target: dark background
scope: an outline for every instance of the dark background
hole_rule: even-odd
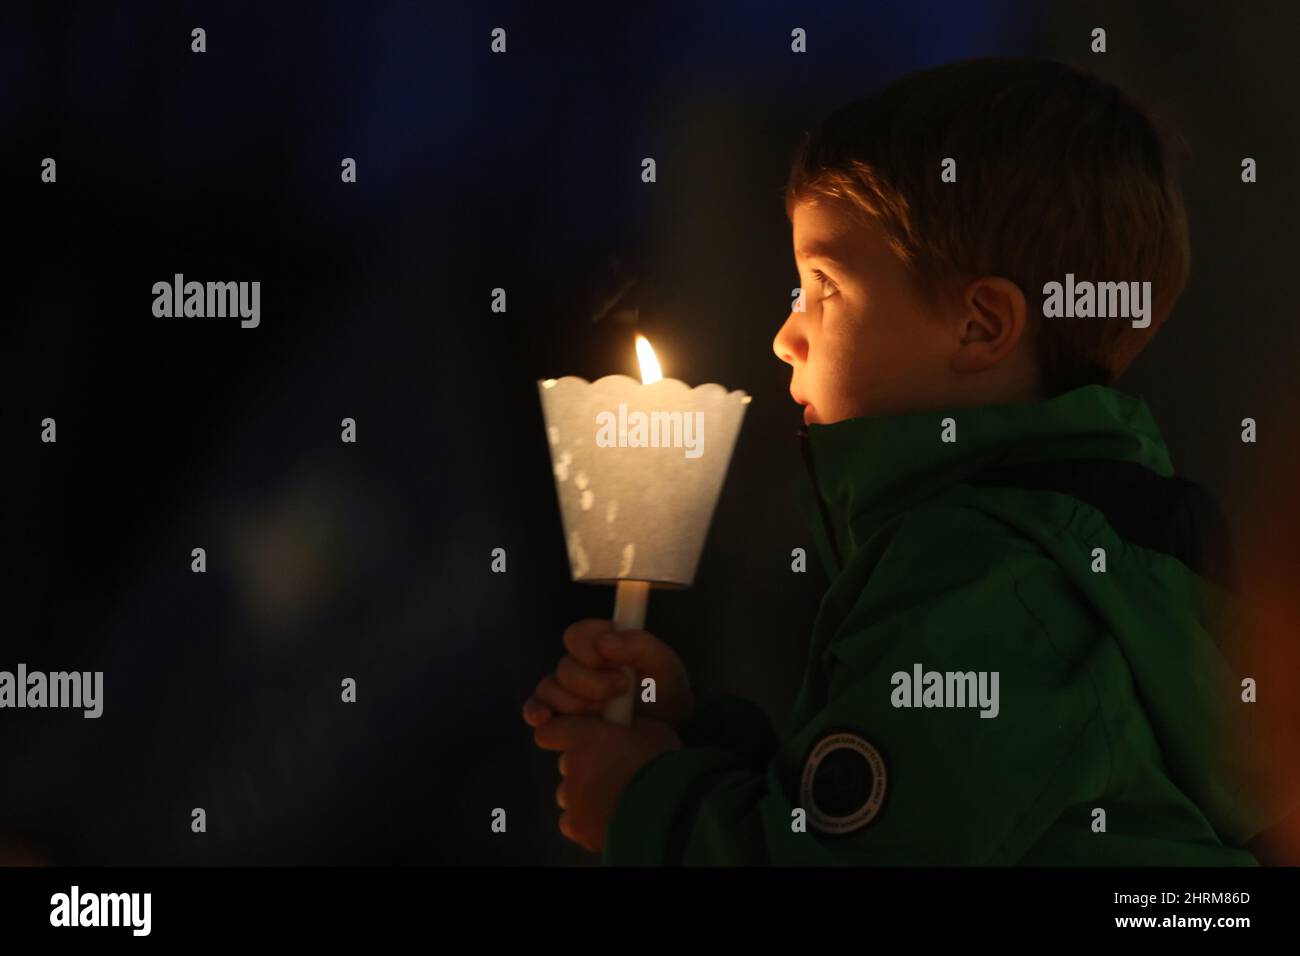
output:
[[[59,863],[591,862],[555,829],[555,756],[533,748],[521,701],[561,654],[560,631],[579,616],[609,616],[613,591],[570,584],[535,385],[538,377],[633,373],[633,331],[652,338],[671,377],[743,388],[754,395],[693,590],[653,595],[647,625],[682,651],[699,689],[742,692],[782,720],[794,698],[824,577],[790,574],[790,549],[810,546],[788,492],[799,465],[786,369],[769,350],[797,283],[781,194],[796,139],[824,113],[912,69],[978,54],[1058,56],[1114,79],[1184,133],[1194,256],[1191,283],[1172,321],[1121,384],[1149,400],[1182,473],[1209,483],[1241,522],[1265,473],[1239,437],[1241,417],[1258,418],[1262,441],[1295,411],[1295,309],[1298,8],[1288,3],[952,3],[603,5],[354,3],[6,4],[0,15],[0,129],[3,133],[4,272],[0,668],[104,670],[104,717],[57,710],[0,712],[0,853]],[[178,272],[191,279],[262,281],[262,324],[153,318],[151,285]],[[631,278],[633,289],[598,321],[599,305]],[[1259,183],[1240,183],[1241,157],[1259,161]],[[1089,53],[1092,27],[1107,28],[1108,53]],[[58,444],[41,444],[39,421],[57,418]],[[191,548],[207,548],[208,573],[190,573]],[[339,703],[342,678],[358,680],[358,703]],[[490,30],[507,29],[508,53],[490,54]],[[357,419],[358,443],[339,442],[341,418]],[[357,159],[358,183],[340,183],[341,158]],[[58,184],[39,182],[43,157],[57,159]],[[808,30],[808,53],[789,52],[793,27]],[[492,808],[509,811],[507,834],[489,831]],[[191,808],[207,809],[208,833],[190,832]],[[642,157],[657,159],[658,183],[640,182]],[[191,53],[190,29],[207,29],[207,53]],[[490,573],[495,547],[508,550],[508,573]],[[508,313],[489,310],[496,286],[508,290]]]

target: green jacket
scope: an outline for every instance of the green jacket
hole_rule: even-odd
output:
[[[1242,676],[1230,663],[1230,565],[1213,563],[1193,485],[1175,478],[1166,447],[1144,402],[1112,389],[1091,385],[1043,402],[851,420],[807,429],[810,470],[802,504],[832,581],[814,623],[809,662],[793,712],[779,740],[760,707],[728,694],[705,699],[680,733],[687,747],[657,756],[633,776],[606,830],[606,864],[1253,865],[1256,859],[1240,846],[1267,825],[1243,743]]]

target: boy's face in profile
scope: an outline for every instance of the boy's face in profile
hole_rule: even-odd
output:
[[[776,355],[793,368],[790,390],[795,401],[805,405],[804,421],[827,424],[850,418],[914,411],[941,405],[952,384],[952,353],[957,323],[947,321],[920,292],[902,260],[891,250],[881,227],[848,216],[826,202],[799,202],[793,210],[793,241],[805,311],[792,311],[772,343]]]

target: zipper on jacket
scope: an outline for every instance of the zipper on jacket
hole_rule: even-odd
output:
[[[807,426],[799,428],[798,434],[803,458],[811,480],[825,531],[836,565],[835,569],[837,573],[842,570],[843,562],[829,510],[817,479],[816,471]]]

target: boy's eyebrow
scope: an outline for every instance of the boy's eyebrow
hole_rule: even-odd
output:
[[[809,243],[797,249],[795,254],[797,259],[825,261],[841,267],[845,264],[831,254],[828,247],[820,244]]]

